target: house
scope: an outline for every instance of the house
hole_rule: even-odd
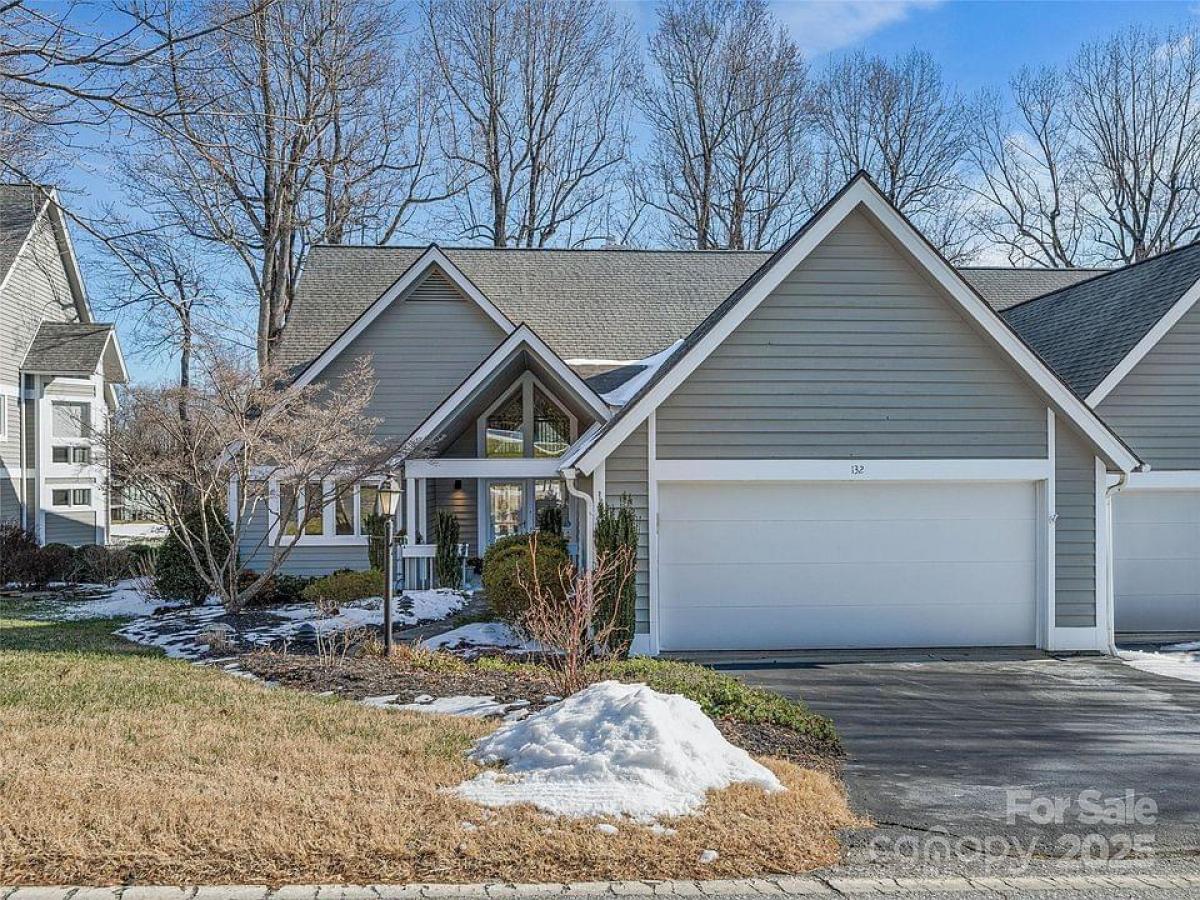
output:
[[[309,257],[278,355],[302,384],[332,379],[368,354],[379,378],[369,413],[382,419],[382,437],[415,448],[403,465],[406,565],[431,554],[429,525],[436,509],[454,512],[475,555],[499,536],[532,528],[545,504],[563,504],[575,553],[586,561],[597,504],[628,496],[642,524],[637,575],[637,650],[649,653],[696,650],[927,646],[1035,646],[1059,650],[1103,650],[1109,646],[1109,480],[1137,473],[1143,461],[990,306],[980,291],[1006,307],[1095,275],[985,270],[957,272],[863,176],[858,176],[775,253],[317,247]],[[321,516],[298,511],[295,523],[264,512],[243,537],[242,554],[253,561],[273,528],[304,529],[286,568],[306,574],[367,565],[361,517],[373,506],[373,485],[366,482],[335,505],[331,485],[270,485],[270,509],[278,510],[281,490],[320,498]]]
[[[117,407],[116,386],[126,382],[127,374],[114,326],[94,321],[67,226],[54,191],[29,184],[4,184],[0,186],[0,521],[18,522],[36,533],[41,543],[105,544],[109,528],[108,478],[98,443],[108,417]]]
[[[1115,603],[1113,624],[1118,634],[1200,633],[1200,306],[1200,244],[1193,244],[1054,292],[1008,309],[1004,318],[1127,443],[1149,467],[1114,484],[1113,521]]]

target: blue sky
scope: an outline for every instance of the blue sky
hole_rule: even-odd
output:
[[[1035,66],[1065,62],[1084,41],[1102,38],[1118,29],[1136,24],[1162,29],[1200,25],[1200,2],[1163,2],[1156,0],[1137,2],[985,2],[925,0],[820,0],[805,2],[778,0],[772,6],[817,69],[833,55],[860,48],[886,55],[902,53],[914,47],[927,51],[942,65],[947,80],[968,94],[985,87],[1002,87],[1012,73],[1024,65]],[[134,349],[132,321],[117,321],[136,381],[156,380],[170,375],[171,359]],[[112,197],[102,170],[85,164],[71,179],[75,190],[67,199],[86,208]],[[645,34],[654,26],[654,3],[618,0]],[[95,276],[89,281],[93,295],[105,288]],[[80,235],[86,276],[89,250]],[[252,311],[247,308],[246,325],[253,321]]]

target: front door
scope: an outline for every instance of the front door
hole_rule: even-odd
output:
[[[488,498],[488,529],[487,542],[489,546],[498,539],[510,535],[520,533],[526,530],[526,486],[524,481],[512,481],[510,482],[489,482],[487,490]]]

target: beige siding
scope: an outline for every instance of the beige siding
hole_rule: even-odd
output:
[[[96,514],[91,510],[73,512],[47,510],[45,517],[45,543],[60,543],[79,546],[97,543],[96,524]]]
[[[1200,304],[1193,307],[1131,371],[1099,405],[1097,411],[1130,445],[1139,456],[1157,470],[1200,469]]]
[[[1056,577],[1055,620],[1058,627],[1095,626],[1095,549],[1096,527],[1095,518],[1096,484],[1094,451],[1068,426],[1059,421],[1056,431]]]
[[[1045,406],[1011,363],[974,330],[946,298],[895,249],[862,212],[850,215],[697,369],[658,409],[657,440],[659,458],[931,458],[1044,457],[1046,453]]]
[[[605,495],[607,502],[617,505],[626,494],[631,499],[638,521],[638,550],[636,575],[637,595],[637,633],[649,632],[649,524],[648,463],[648,426],[644,422],[605,460]]]
[[[382,420],[378,430],[382,440],[402,441],[453,391],[504,338],[504,333],[476,304],[446,293],[447,299],[438,300],[427,296],[418,301],[401,298],[388,307],[317,379],[328,383],[347,371],[356,359],[369,354],[378,383],[367,413]]]

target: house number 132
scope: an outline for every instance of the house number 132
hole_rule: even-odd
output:
[[[853,464],[850,467],[850,474],[856,476],[865,474],[865,465]]]

